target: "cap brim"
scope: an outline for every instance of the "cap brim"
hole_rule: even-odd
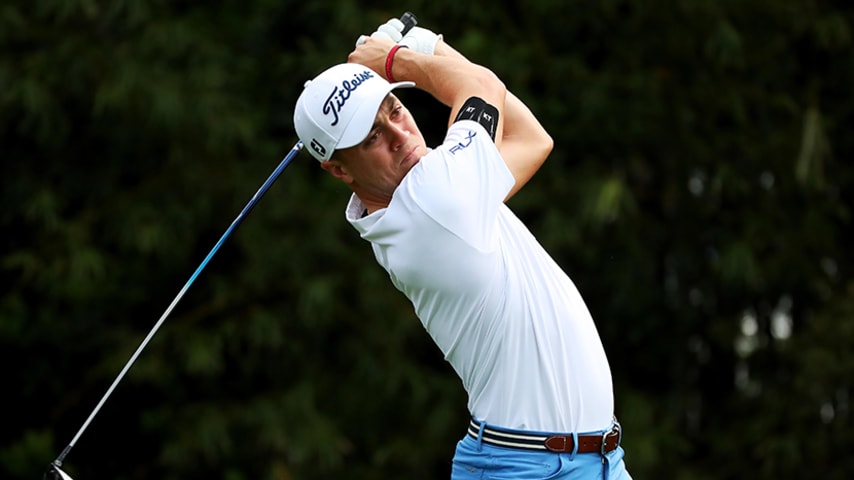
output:
[[[373,127],[374,121],[378,111],[382,103],[390,92],[398,88],[408,88],[415,87],[415,83],[410,81],[403,81],[390,84],[386,87],[381,95],[372,96],[360,105],[356,113],[351,119],[338,143],[336,149],[350,148],[362,142],[368,135]]]

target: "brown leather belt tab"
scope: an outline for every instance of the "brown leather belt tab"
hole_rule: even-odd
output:
[[[622,433],[620,424],[615,420],[613,427],[608,431],[602,434],[587,435],[557,434],[542,434],[523,432],[493,427],[488,425],[481,428],[480,422],[472,419],[468,429],[468,435],[475,439],[481,438],[483,443],[501,447],[540,451],[548,451],[556,453],[598,453],[603,455],[612,451],[620,446]],[[577,438],[578,445],[576,450],[573,438]]]

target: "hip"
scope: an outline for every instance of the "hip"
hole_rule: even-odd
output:
[[[579,479],[632,480],[625,466],[624,451],[620,445],[621,433],[614,437],[613,430],[594,432],[585,435],[557,434],[553,437],[578,438],[602,438],[603,442],[596,448],[569,448],[569,450],[528,448],[524,446],[504,446],[497,443],[485,441],[483,431],[477,437],[469,433],[456,445],[451,480],[572,480]],[[524,434],[519,437],[528,437]]]

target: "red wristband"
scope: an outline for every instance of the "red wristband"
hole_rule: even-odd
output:
[[[396,44],[390,49],[386,59],[385,68],[387,80],[391,83],[395,83],[396,81],[393,77],[392,70],[393,60],[395,55],[400,48],[407,48],[407,47]]]

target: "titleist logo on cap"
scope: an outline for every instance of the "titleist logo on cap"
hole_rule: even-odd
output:
[[[353,75],[353,79],[344,80],[340,88],[336,86],[328,97],[323,106],[322,112],[324,115],[333,114],[333,119],[331,126],[337,125],[339,118],[339,113],[353,93],[361,85],[367,80],[375,76],[370,70],[366,70],[361,73]]]

